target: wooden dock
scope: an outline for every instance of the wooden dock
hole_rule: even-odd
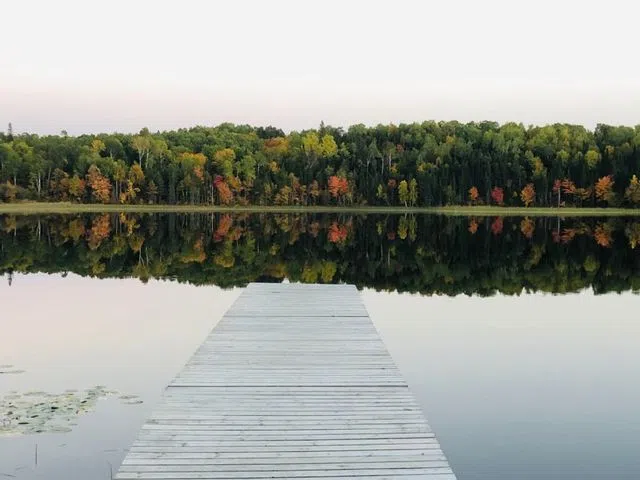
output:
[[[320,479],[417,479],[456,480],[436,438],[369,318],[356,287],[347,285],[253,284],[249,285],[170,385],[125,458],[116,479],[255,479],[278,478]]]

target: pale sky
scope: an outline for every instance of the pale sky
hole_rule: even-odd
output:
[[[322,120],[333,125],[396,123],[436,119],[516,121],[529,123],[572,122],[594,127],[597,122],[634,125],[640,123],[640,74],[638,26],[640,7],[635,0],[538,0],[526,2],[515,0],[325,0],[321,2],[286,0],[167,1],[126,0],[17,0],[2,2],[0,10],[0,130],[11,121],[16,132],[58,133],[65,128],[70,134],[138,130],[146,125],[151,131],[225,122],[278,126],[286,130],[316,127]]]

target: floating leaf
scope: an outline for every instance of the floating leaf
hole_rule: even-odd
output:
[[[108,392],[105,387],[99,386],[81,392],[67,390],[63,393],[55,394],[38,391],[32,391],[21,394],[13,393],[0,398],[0,436],[48,433],[68,433],[76,423],[78,417],[83,414],[92,411],[99,399],[107,396]]]
[[[138,395],[122,395],[118,398],[121,400],[129,400],[138,398]]]

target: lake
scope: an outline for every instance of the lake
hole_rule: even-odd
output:
[[[249,281],[354,283],[361,289],[365,305],[393,357],[424,410],[460,480],[555,479],[640,479],[640,295],[640,221],[632,218],[481,218],[395,215],[193,214],[101,215],[0,216],[0,478],[35,479],[110,479],[169,380],[176,374]]]

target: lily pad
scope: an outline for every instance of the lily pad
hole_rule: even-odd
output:
[[[121,400],[126,400],[137,399],[138,397],[138,395],[122,395],[118,398]]]
[[[39,391],[32,391],[20,394],[14,393],[0,398],[0,436],[12,436],[45,433],[69,433],[77,423],[78,417],[93,410],[99,400],[110,394],[106,387],[98,386],[82,392],[68,390],[62,393],[56,394]]]

